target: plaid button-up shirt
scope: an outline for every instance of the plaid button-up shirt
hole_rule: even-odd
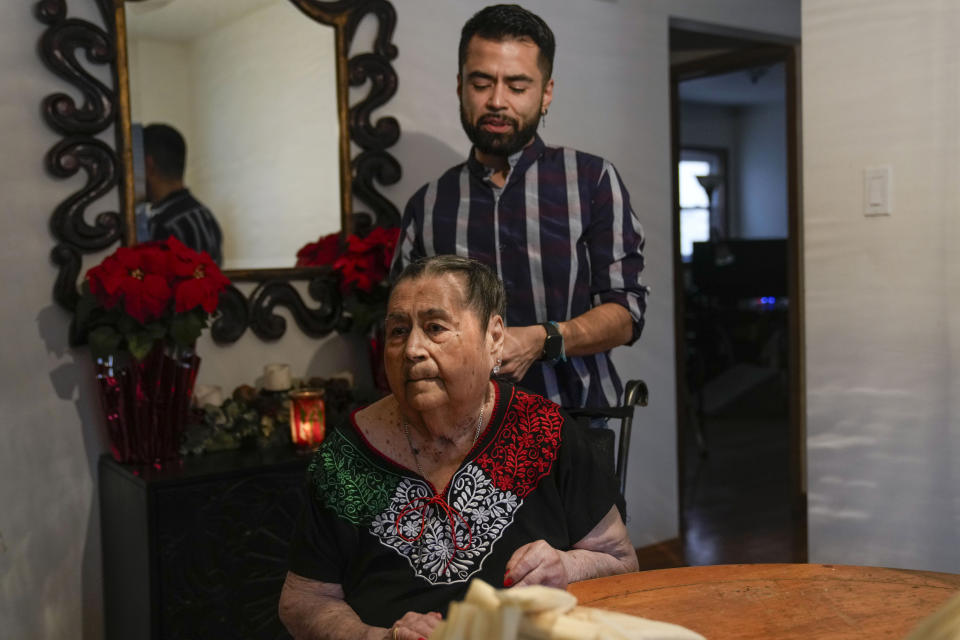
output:
[[[648,290],[642,283],[644,233],[616,170],[607,160],[571,149],[547,147],[537,135],[532,143],[510,158],[511,168],[503,188],[497,188],[489,179],[490,172],[471,153],[467,161],[445,172],[439,179],[422,187],[410,200],[402,217],[400,242],[394,256],[393,275],[411,261],[427,255],[456,254],[476,259],[494,267],[507,288],[507,326],[523,326],[571,319],[602,303],[618,303],[630,312],[633,320],[632,345],[642,330]],[[618,404],[623,388],[607,351],[588,356],[572,357],[555,365],[538,362],[532,366],[520,384],[565,406],[612,406]]]

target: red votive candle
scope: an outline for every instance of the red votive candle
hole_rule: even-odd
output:
[[[292,441],[297,448],[306,449],[314,449],[322,442],[325,435],[325,412],[324,393],[323,389],[305,389],[290,392],[290,424]]]

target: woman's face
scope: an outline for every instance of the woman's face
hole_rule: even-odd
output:
[[[401,282],[393,289],[387,306],[385,361],[387,377],[392,391],[401,406],[418,413],[439,409],[449,410],[456,414],[476,411],[484,397],[491,370],[502,347],[503,323],[499,315],[491,318],[486,331],[482,330],[475,312],[466,306],[461,277],[450,273],[437,276],[426,276]]]

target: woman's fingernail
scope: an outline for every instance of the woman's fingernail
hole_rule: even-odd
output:
[[[514,581],[510,578],[509,577],[505,577],[503,583],[505,587],[509,587],[513,585]]]

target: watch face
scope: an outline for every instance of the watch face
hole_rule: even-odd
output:
[[[563,346],[562,336],[558,335],[548,335],[544,343],[543,356],[543,360],[556,360],[560,358]]]

